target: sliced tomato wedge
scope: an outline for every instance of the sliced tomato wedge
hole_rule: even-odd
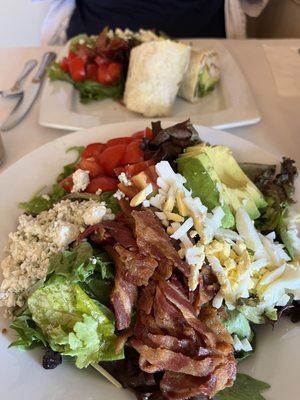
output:
[[[61,61],[59,65],[62,70],[66,72],[69,72],[69,61],[67,57],[64,57]]]
[[[100,176],[91,180],[91,181],[86,189],[86,192],[91,193],[95,193],[99,188],[103,191],[113,191],[117,189],[119,181],[116,179],[110,177],[104,176]]]
[[[69,68],[70,74],[73,80],[77,82],[80,81],[82,81],[86,79],[85,64],[84,60],[79,57],[75,57],[69,60]]]
[[[103,167],[98,163],[94,157],[91,157],[87,158],[82,158],[79,162],[76,167],[79,169],[85,170],[89,172],[90,177],[92,178],[105,175],[105,172]]]
[[[120,165],[124,155],[127,148],[126,144],[118,144],[116,145],[107,147],[98,157],[97,155],[97,159],[101,166],[104,168],[108,175],[113,176],[115,176],[114,172],[114,168],[115,168]]]
[[[70,177],[67,177],[60,182],[59,185],[63,187],[67,192],[71,192],[71,191],[73,187],[73,181],[72,176],[68,176]]]
[[[96,66],[105,65],[103,64],[107,65],[108,64],[108,60],[104,57],[98,55],[98,56],[95,57],[94,62],[98,65]]]
[[[112,62],[108,64],[107,63],[99,64],[97,76],[98,82],[106,86],[110,86],[116,83],[118,80],[120,76],[122,68],[122,66],[120,63]]]
[[[155,161],[153,160],[149,160],[145,161],[133,164],[126,165],[122,167],[118,167],[114,169],[115,174],[118,176],[123,172],[125,173],[128,178],[129,178],[143,171],[148,167],[155,164]]]
[[[71,50],[69,50],[68,56],[69,60],[70,60],[77,57],[77,54]]]
[[[131,137],[121,137],[119,138],[115,138],[108,141],[105,146],[107,147],[119,144],[128,144],[132,142],[133,140],[133,138]]]
[[[127,147],[123,159],[122,157],[121,165],[137,163],[144,161],[144,153],[141,148],[140,146],[141,146],[142,139],[136,139],[129,143]]]
[[[104,144],[100,143],[91,143],[85,148],[82,154],[82,158],[96,157],[104,150],[105,146]]]
[[[140,138],[140,139],[145,137],[151,140],[153,137],[153,133],[152,129],[151,129],[147,127],[148,128],[146,128],[142,131],[137,132],[132,135],[133,138]]]
[[[86,75],[87,79],[97,81],[97,70],[98,68],[96,64],[92,63],[86,66]]]

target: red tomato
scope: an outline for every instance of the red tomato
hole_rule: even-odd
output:
[[[64,179],[59,183],[66,191],[71,192],[71,191],[73,187],[73,181],[72,176],[69,176]]]
[[[86,192],[91,193],[95,193],[99,188],[103,191],[112,191],[117,189],[118,187],[118,180],[110,177],[104,176],[100,176],[102,177],[97,177],[91,180],[91,181],[86,189]]]
[[[134,140],[130,137],[122,137],[118,138],[112,139],[107,142],[105,146],[108,147],[113,145],[122,144],[128,144]]]
[[[89,172],[90,177],[93,178],[97,176],[101,176],[106,174],[105,173],[103,167],[98,163],[94,157],[91,157],[87,158],[82,158],[79,162],[76,167],[79,169],[85,170]]]
[[[87,79],[97,81],[97,68],[98,68],[96,64],[92,63],[93,64],[88,64],[86,67],[86,73]]]
[[[74,81],[80,81],[85,80],[86,76],[85,68],[85,64],[83,60],[79,57],[75,57],[70,60],[69,61],[69,69],[71,76]]]
[[[84,150],[82,154],[82,158],[96,157],[104,150],[105,146],[104,144],[100,143],[91,143],[93,144],[89,144]]]
[[[155,164],[155,161],[153,160],[146,160],[148,161],[139,162],[134,164],[126,165],[122,167],[118,167],[114,169],[115,174],[118,176],[123,172],[125,172],[126,176],[129,178],[143,171],[148,167]]]
[[[109,86],[114,84],[119,78],[121,72],[122,66],[118,63],[113,62],[109,64],[101,64],[98,68],[98,73],[97,78],[98,76],[98,82],[104,85]]]
[[[151,129],[147,127],[148,128],[146,128],[142,131],[137,132],[132,135],[133,138],[143,138],[145,137],[151,140],[153,138],[153,134],[152,129]]]
[[[108,64],[108,60],[107,59],[103,57],[98,55],[98,56],[95,57],[94,62],[99,66],[105,64],[107,65]]]
[[[126,148],[126,144],[118,144],[116,145],[107,147],[97,158],[98,162],[103,166],[108,175],[115,176],[114,172],[114,168],[115,168],[120,165],[120,161],[121,161],[124,155]]]
[[[78,43],[76,49],[76,53],[78,57],[79,57],[86,63],[88,59],[92,59],[94,55],[94,51],[85,44],[82,44]]]
[[[142,140],[140,139],[136,139],[129,143],[128,145],[125,152],[124,156],[122,160],[121,165],[127,164],[131,164],[140,162],[144,161],[144,153],[140,147]]]
[[[77,54],[74,52],[70,50],[69,49],[68,58],[70,60],[74,58],[77,57]]]
[[[69,61],[67,57],[64,57],[60,63],[60,65],[59,63],[61,69],[66,72],[69,72]]]

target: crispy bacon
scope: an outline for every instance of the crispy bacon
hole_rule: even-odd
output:
[[[131,320],[131,316],[133,307],[136,302],[137,298],[137,287],[133,284],[125,280],[125,275],[126,271],[124,265],[115,249],[107,246],[106,249],[109,254],[112,258],[115,264],[115,274],[114,287],[112,291],[110,296],[111,302],[113,306],[116,319],[116,326],[118,330],[126,329],[130,326]]]
[[[182,353],[160,348],[153,348],[143,344],[140,340],[134,339],[129,340],[132,347],[139,352],[143,360],[143,370],[149,373],[168,370],[169,371],[179,372],[190,375],[203,377],[211,374],[216,367],[220,364],[221,359],[218,357],[207,357],[197,360],[182,354]]]
[[[123,247],[118,244],[114,246],[116,251],[117,252],[124,267],[124,279],[129,282],[137,286],[147,285],[150,277],[152,276],[158,264],[156,260],[148,256],[145,256],[139,253],[127,250]]]
[[[145,254],[150,256],[161,262],[165,262],[169,261],[187,277],[189,273],[189,269],[187,264],[180,258],[169,237],[151,210],[144,210],[142,211],[133,211],[132,215],[135,221],[135,230],[138,248],[142,254]]]
[[[111,221],[107,220],[102,222],[102,226],[107,230],[112,237],[116,243],[118,243],[127,249],[131,249],[133,250],[137,248],[136,242],[131,229],[124,222],[120,221],[113,220]]]

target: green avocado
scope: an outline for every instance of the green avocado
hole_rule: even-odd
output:
[[[251,218],[256,220],[260,215],[260,209],[266,207],[266,202],[263,196],[259,190],[249,178],[245,174],[239,166],[228,147],[224,146],[210,146],[206,144],[199,145],[186,148],[184,153],[178,159],[178,170],[187,179],[187,185],[192,191],[195,196],[199,197],[203,203],[210,211],[217,206],[222,206],[225,213],[222,223],[223,228],[228,228],[234,226],[234,218],[233,213],[242,206],[245,208]]]

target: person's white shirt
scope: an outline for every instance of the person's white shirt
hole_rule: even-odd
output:
[[[225,0],[224,4],[226,37],[230,39],[239,39],[246,38],[246,16],[255,17],[259,16],[267,4],[271,0]],[[51,6],[42,26],[41,39],[41,44],[54,45],[61,45],[65,43],[67,38],[66,31],[70,18],[75,7],[75,0],[52,0]],[[44,1],[42,0],[31,0],[34,1]]]

